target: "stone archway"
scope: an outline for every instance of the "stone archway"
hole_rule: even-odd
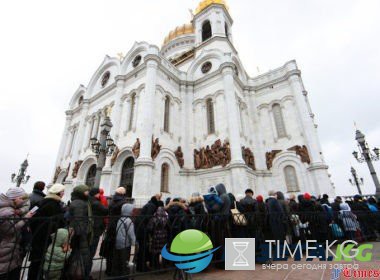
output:
[[[120,180],[120,186],[125,188],[127,197],[132,197],[133,186],[134,170],[134,165],[135,161],[133,157],[127,157],[124,161],[124,162],[122,166]]]
[[[87,172],[86,177],[85,184],[91,188],[94,186],[96,174],[96,164],[92,164],[94,165],[91,165]]]

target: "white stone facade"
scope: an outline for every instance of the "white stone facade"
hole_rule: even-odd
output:
[[[144,42],[136,43],[122,60],[106,56],[87,87],[81,85],[71,99],[69,109],[66,113],[66,123],[56,164],[59,169],[53,181],[64,182],[70,187],[85,183],[89,168],[96,163],[96,158],[91,150],[89,139],[93,136],[99,137],[104,110],[108,106],[112,107],[111,120],[113,124],[111,135],[120,151],[112,167],[108,157],[101,179],[101,185],[109,195],[120,185],[123,164],[128,157],[134,157],[131,148],[139,137],[141,144],[139,157],[135,159],[132,197],[143,200],[159,192],[161,187],[161,167],[165,162],[169,167],[169,193],[164,195],[189,197],[196,190],[204,194],[209,186],[222,182],[231,193],[239,194],[249,187],[257,194],[267,195],[268,190],[303,192],[307,191],[313,194],[329,193],[333,196],[334,192],[322,154],[313,115],[296,61],[290,61],[281,67],[256,77],[248,76],[233,45],[231,35],[232,20],[224,5],[212,4],[193,17],[194,34],[179,35],[161,48]],[[220,166],[206,169],[194,169],[193,151],[214,143],[217,139],[230,141],[231,161],[225,168]],[[256,170],[250,169],[242,158],[241,146],[249,147],[254,154]],[[213,102],[215,131],[209,135],[206,102],[210,97]],[[311,160],[310,164],[303,162],[296,152],[287,150],[295,145],[306,146]],[[297,183],[297,189],[288,189],[284,169],[288,166],[294,167],[296,179],[287,179]],[[151,137],[158,138],[162,149],[154,161],[151,157]],[[202,25],[207,20],[211,21],[212,37],[202,41]],[[169,132],[164,131],[165,98],[170,99],[169,122]],[[281,150],[274,159],[272,167],[268,169],[266,162],[266,151]],[[188,51],[193,52],[190,57],[175,66],[171,60]],[[180,145],[184,155],[184,167],[180,167],[174,153]],[[211,70],[205,74],[200,70],[205,62],[212,62]],[[72,172],[78,160],[83,161],[74,179]],[[283,127],[278,128],[278,111],[282,113]],[[108,82],[102,87],[102,80],[106,72],[110,72]],[[133,62],[138,55],[142,60],[134,67]]]

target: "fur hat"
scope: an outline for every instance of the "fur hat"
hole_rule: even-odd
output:
[[[27,197],[27,195],[24,189],[20,187],[12,187],[8,189],[5,195],[6,195],[6,197],[12,200],[20,197],[25,198]]]
[[[48,193],[51,194],[57,194],[65,190],[65,186],[61,184],[57,184],[59,183],[53,185],[49,188]]]

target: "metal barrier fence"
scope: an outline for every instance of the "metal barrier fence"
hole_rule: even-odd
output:
[[[303,212],[286,215],[278,213],[269,214],[256,212],[243,214],[225,215],[195,215],[167,216],[164,211],[161,215],[147,216],[113,217],[69,217],[59,216],[47,218],[16,219],[8,218],[0,218],[0,279],[17,279],[17,274],[21,273],[21,279],[82,279],[87,279],[90,275],[97,279],[133,279],[143,275],[154,273],[163,273],[177,274],[176,279],[185,279],[185,273],[177,270],[173,263],[165,261],[160,254],[162,247],[166,244],[170,245],[176,235],[186,229],[198,229],[209,235],[215,247],[223,245],[225,237],[255,237],[258,246],[268,239],[285,240],[291,243],[308,240],[316,240],[320,241],[354,239],[360,242],[378,239],[380,230],[380,212],[358,212],[355,216],[335,213],[331,216],[323,211],[318,212]],[[223,266],[223,249],[214,252],[213,264]]]

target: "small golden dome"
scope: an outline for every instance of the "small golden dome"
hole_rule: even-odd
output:
[[[228,7],[225,0],[202,0],[199,4],[195,11],[195,15],[196,15],[205,9],[209,6],[213,4],[218,4],[223,5],[228,11]]]
[[[175,29],[170,32],[168,36],[165,37],[163,45],[167,44],[167,43],[176,38],[182,35],[186,34],[190,34],[194,33],[194,28],[192,24],[190,23],[188,24],[184,24],[175,28]]]

